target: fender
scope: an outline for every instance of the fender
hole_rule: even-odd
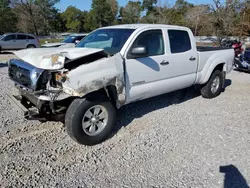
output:
[[[198,73],[198,79],[196,83],[203,84],[204,84],[208,81],[214,70],[218,65],[223,64],[223,69],[222,71],[228,72],[227,61],[228,63],[228,58],[226,57],[221,56],[221,53],[220,56],[211,56],[206,63],[202,71]]]
[[[63,91],[68,94],[72,96],[83,97],[92,92],[97,91],[101,89],[105,89],[109,86],[115,86],[117,93],[117,98],[118,100],[116,104],[118,108],[125,103],[125,85],[123,65],[123,57],[119,53],[111,57],[103,58],[94,62],[82,65],[70,71],[66,75],[66,80],[63,84]]]

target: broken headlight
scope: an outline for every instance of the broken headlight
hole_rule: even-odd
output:
[[[52,54],[54,55],[49,55],[43,56],[43,64],[45,64],[48,68],[49,69],[54,69],[52,70],[61,69],[64,67],[65,57],[60,54]]]
[[[66,81],[67,78],[65,73],[60,72],[56,72],[58,73],[55,73],[55,78],[56,82],[62,83]]]

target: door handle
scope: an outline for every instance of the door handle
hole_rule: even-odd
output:
[[[193,61],[197,60],[196,59],[195,57],[192,57],[188,60]]]
[[[164,60],[160,63],[162,66],[168,65],[170,63],[168,61]]]

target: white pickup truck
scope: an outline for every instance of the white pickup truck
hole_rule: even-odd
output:
[[[224,87],[225,75],[231,71],[233,65],[234,53],[233,49],[209,48],[197,48],[195,39],[190,29],[184,27],[167,25],[133,24],[106,27],[95,30],[85,38],[74,48],[52,48],[28,49],[15,52],[19,59],[13,59],[9,61],[9,76],[14,82],[20,93],[16,97],[10,96],[25,112],[25,117],[30,118],[38,114],[41,117],[55,116],[59,114],[65,114],[65,125],[68,133],[77,143],[88,145],[98,144],[107,138],[116,122],[116,110],[125,105],[130,103],[195,85],[201,85],[201,93],[204,98],[212,98],[218,96]]]

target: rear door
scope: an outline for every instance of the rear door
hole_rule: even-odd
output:
[[[10,34],[6,36],[5,36],[1,42],[2,49],[8,49],[6,50],[11,49],[9,50],[13,49],[17,49],[16,46],[16,34]]]
[[[190,86],[195,82],[198,63],[196,45],[193,39],[192,31],[187,30],[171,29],[167,29],[164,31],[167,40],[166,45],[167,52],[166,53],[166,61],[169,63],[165,67],[164,71],[166,76],[167,82],[167,87],[169,88],[168,92],[184,88]]]
[[[27,35],[19,34],[17,34],[17,38],[16,42],[17,40],[16,44],[18,49],[22,49],[26,48],[26,47],[29,42],[29,38],[28,40]]]

